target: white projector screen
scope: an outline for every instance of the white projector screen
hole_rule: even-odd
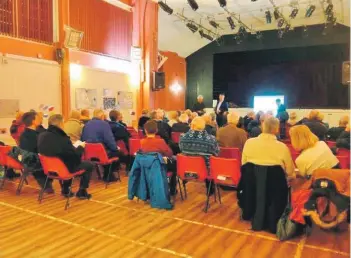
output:
[[[284,104],[284,96],[282,95],[273,95],[269,96],[254,96],[254,112],[262,111],[266,112],[268,111],[272,111],[275,116],[277,111],[276,99],[280,99],[282,104]]]

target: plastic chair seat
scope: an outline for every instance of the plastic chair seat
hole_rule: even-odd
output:
[[[60,176],[55,172],[51,172],[49,171],[47,175],[48,177],[52,179],[65,180],[69,180],[77,176],[83,175],[82,174],[86,171],[84,170],[80,170],[73,173],[70,173],[70,175]]]
[[[22,170],[24,169],[23,165],[13,158],[8,156],[6,161],[6,165],[10,168],[12,168],[16,170]]]

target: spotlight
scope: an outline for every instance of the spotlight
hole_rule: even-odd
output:
[[[230,26],[233,31],[235,28],[236,27],[234,22],[231,16],[228,16],[227,19]]]
[[[267,24],[271,24],[272,19],[271,12],[270,11],[266,11],[265,14],[266,18],[266,22]]]
[[[278,25],[277,23],[279,29],[280,28],[284,25],[285,22],[283,18],[280,18],[278,21]]]
[[[247,32],[244,26],[240,26],[239,31],[238,30],[239,34],[241,34],[245,35]]]
[[[263,38],[263,35],[259,30],[256,34],[256,38],[259,40]]]
[[[196,1],[194,0],[188,0],[188,4],[189,4],[193,11],[196,11],[199,7]]]
[[[220,5],[221,8],[222,6],[222,8],[226,6],[227,4],[226,0],[218,0],[218,1]]]
[[[210,21],[209,22],[209,23],[212,27],[217,28],[218,28],[219,24],[212,20]]]
[[[288,32],[290,30],[291,26],[292,25],[288,24],[286,25],[284,30],[286,31],[284,32]]]
[[[336,18],[334,18],[334,14],[333,13],[329,13],[328,15],[327,13],[327,18],[326,18],[328,22],[333,22],[334,19],[336,22]]]
[[[294,8],[291,13],[290,16],[290,18],[294,19],[297,15],[298,13],[298,9],[296,8]]]
[[[278,10],[279,9],[275,9],[273,14],[274,14],[275,21],[276,19],[277,21],[280,17],[280,14]]]
[[[200,30],[199,33],[202,38],[205,38],[211,41],[213,41],[213,37],[212,37],[209,35],[204,33],[203,30]]]
[[[327,14],[330,14],[333,10],[333,4],[328,4],[328,5],[325,10],[326,15]]]
[[[158,4],[164,11],[170,15],[173,13],[173,9],[171,8],[165,3],[161,1],[159,1]]]
[[[187,23],[186,25],[194,34],[198,29],[198,28],[195,24],[191,23]]]
[[[311,16],[315,10],[316,8],[316,6],[314,5],[310,5],[306,12],[305,17],[311,17]]]

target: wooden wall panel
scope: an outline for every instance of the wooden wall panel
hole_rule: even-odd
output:
[[[122,59],[130,60],[130,51],[132,44],[132,13],[118,8],[100,0],[75,0],[70,2],[70,26],[76,29],[84,32],[84,34],[81,49],[91,52],[100,53]]]

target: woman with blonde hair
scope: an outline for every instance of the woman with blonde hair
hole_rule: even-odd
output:
[[[178,112],[176,111],[171,111],[169,112],[168,113],[168,117],[169,121],[168,123],[170,127],[174,126],[172,125],[178,122]]]
[[[64,124],[64,130],[66,134],[70,137],[72,143],[74,143],[79,140],[80,140],[82,132],[83,127],[83,123],[81,121],[81,113],[77,110],[72,110],[70,114],[69,118]]]
[[[322,168],[326,169],[337,168],[339,167],[339,163],[338,159],[334,156],[332,152],[328,146],[324,141],[319,141],[318,137],[312,133],[310,129],[305,125],[298,125],[291,128],[290,131],[291,142],[294,149],[301,152],[295,162],[301,176],[308,176],[312,174],[314,170]]]
[[[205,129],[207,133],[211,135],[216,136],[217,130],[216,125],[213,120],[213,116],[212,118],[211,114],[207,114],[203,115],[203,117],[204,120],[206,125],[205,124]]]
[[[323,115],[317,110],[311,110],[308,116],[308,119],[304,121],[303,120],[303,124],[307,126],[312,132],[314,134],[320,139],[318,140],[325,140],[328,129],[326,126],[321,120],[323,117]]]

